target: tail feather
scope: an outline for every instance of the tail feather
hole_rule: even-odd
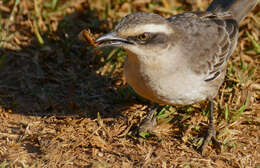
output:
[[[248,13],[250,11],[257,5],[258,1],[259,0],[213,0],[213,1],[208,8],[207,11],[220,12],[229,11],[231,12],[234,19],[239,23],[241,22]]]

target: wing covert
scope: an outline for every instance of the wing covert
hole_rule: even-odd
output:
[[[236,21],[232,19],[230,13],[226,12],[222,13],[202,12],[190,12],[176,15],[167,19],[170,23],[184,31],[186,34],[183,46],[184,44],[188,57],[187,61],[191,61],[190,63],[192,71],[203,76],[204,81],[208,82],[217,78],[226,67],[227,61],[230,56],[233,52],[235,48],[238,35],[238,25]],[[194,36],[196,37],[196,41],[194,41]],[[196,62],[196,64],[193,63]]]

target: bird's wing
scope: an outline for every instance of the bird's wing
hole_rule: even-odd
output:
[[[205,12],[189,12],[178,15],[176,15],[167,19],[175,27],[182,31],[184,35],[181,39],[181,45],[185,51],[186,60],[192,71],[199,75],[202,75],[205,81],[210,81],[215,79],[225,70],[228,59],[235,49],[238,36],[238,25],[236,21],[232,19],[230,13],[226,12],[219,13]]]

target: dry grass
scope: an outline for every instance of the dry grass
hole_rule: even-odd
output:
[[[216,112],[216,125],[219,140],[223,145],[222,153],[218,154],[210,148],[207,157],[202,157],[197,151],[207,127],[207,113],[205,102],[186,107],[162,107],[161,112],[158,117],[159,124],[149,138],[142,138],[137,135],[137,127],[152,107],[151,103],[135,94],[124,82],[122,71],[123,62],[126,55],[124,51],[119,49],[108,49],[97,51],[80,41],[77,36],[82,29],[89,28],[97,36],[109,31],[121,17],[129,13],[137,11],[155,12],[165,16],[192,10],[203,10],[208,6],[209,1],[196,0],[176,1],[137,0],[133,1],[125,0],[110,1],[106,0],[51,0],[47,1],[39,0],[30,1],[24,0],[2,0],[0,4],[0,106],[0,168],[11,167],[155,167],[219,167],[260,168],[260,162],[260,60],[259,44],[260,30],[260,5],[242,22],[238,46],[229,63],[228,73],[224,84],[215,102]]]

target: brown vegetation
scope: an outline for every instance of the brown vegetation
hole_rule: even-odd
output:
[[[216,119],[216,126],[218,139],[222,144],[222,153],[218,154],[209,146],[208,157],[202,157],[197,151],[207,127],[207,117],[206,102],[184,107],[162,107],[158,116],[159,123],[153,135],[146,134],[143,138],[137,135],[137,127],[152,107],[151,103],[135,94],[124,82],[122,68],[126,54],[122,49],[112,49],[96,50],[90,45],[86,44],[78,39],[78,35],[82,29],[89,29],[96,37],[111,30],[119,19],[129,13],[137,11],[156,12],[166,17],[170,15],[192,10],[204,10],[208,5],[210,0],[174,0],[170,1],[144,0],[47,0],[1,0],[0,6],[0,168],[11,167],[149,167],[217,167],[260,168],[260,62],[260,6],[250,13],[240,26],[240,36],[238,46],[230,61],[226,80],[215,101]]]

